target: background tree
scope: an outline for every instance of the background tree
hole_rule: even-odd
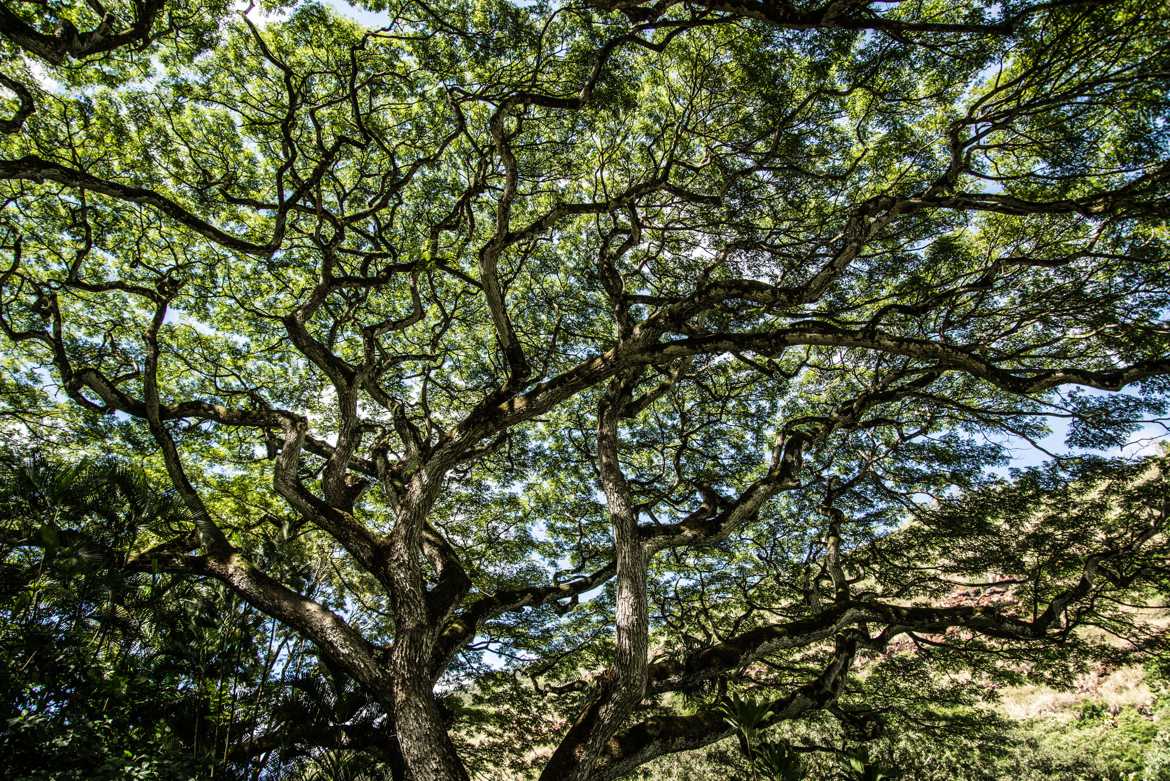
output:
[[[1044,671],[1081,623],[1120,623],[1112,603],[1147,598],[1166,556],[1165,509],[1134,473],[1065,460],[967,517],[942,512],[1006,461],[1005,437],[1038,440],[1051,417],[1067,420],[1069,445],[1111,448],[1166,408],[1168,356],[1167,161],[1170,14],[1141,2],[534,3],[375,3],[386,24],[367,30],[314,3],[229,12],[222,4],[0,3],[6,119],[0,144],[0,326],[6,338],[4,416],[12,443],[45,442],[62,452],[104,450],[134,459],[183,506],[182,523],[157,527],[99,558],[109,571],[215,583],[307,644],[344,691],[358,691],[381,753],[416,780],[499,774],[499,732],[517,773],[536,765],[544,779],[609,779],[731,735],[726,693],[762,689],[773,722],[830,719],[861,740],[887,720],[880,686],[855,703],[856,675],[900,638],[946,647],[937,664]],[[973,581],[1014,588],[1003,605],[949,605],[950,590]],[[1093,491],[1124,493],[1124,512],[1108,514]],[[99,543],[109,532],[100,514],[77,530]],[[1069,480],[1076,498],[1062,515],[1048,510]]]
[[[42,457],[3,455],[0,506],[0,552],[3,619],[0,623],[0,700],[5,728],[0,734],[8,773],[15,778],[255,778],[281,772],[322,747],[365,751],[373,761],[390,761],[377,748],[386,741],[372,723],[377,711],[341,674],[323,668],[305,641],[247,605],[219,583],[177,577],[153,569],[141,540],[179,532],[191,519],[173,492],[159,492],[141,473],[110,460],[87,460],[68,465]],[[285,576],[311,590],[315,578],[303,557],[294,561],[288,548],[276,568],[294,566]]]

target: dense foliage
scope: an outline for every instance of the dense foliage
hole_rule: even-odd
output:
[[[1139,0],[716,0],[368,1],[362,26],[323,4],[152,0],[2,1],[0,7],[0,411],[6,478],[0,539],[3,748],[23,772],[320,777],[618,779],[704,751],[749,774],[878,777],[946,758],[943,736],[987,742],[987,690],[1024,679],[1066,682],[1079,666],[1157,647],[1157,628],[1141,618],[1168,590],[1165,459],[1102,458],[1165,413],[1170,394],[1170,9]],[[1013,442],[1040,444],[1057,420],[1075,453],[1003,478]]]

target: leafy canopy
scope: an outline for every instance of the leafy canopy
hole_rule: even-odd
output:
[[[544,779],[616,779],[659,757],[700,748],[734,734],[733,703],[756,703],[756,748],[791,773],[798,754],[842,750],[872,775],[887,767],[861,745],[961,715],[939,703],[969,702],[978,686],[1025,672],[1054,680],[1087,653],[1076,627],[1093,623],[1144,642],[1124,604],[1145,603],[1166,586],[1162,467],[1073,456],[999,483],[1011,442],[1039,442],[1061,420],[1069,448],[1111,451],[1165,411],[1169,384],[1170,11],[1136,0],[822,2],[642,0],[366,2],[361,25],[330,4],[125,0],[31,3],[0,1],[0,428],[11,451],[52,451],[60,469],[88,454],[138,465],[136,481],[174,506],[106,513],[99,504],[64,503],[64,515],[12,514],[1,548],[22,586],[6,592],[5,622],[43,628],[74,608],[105,610],[87,591],[113,577],[118,608],[154,624],[135,648],[174,645],[169,609],[150,595],[160,580],[242,613],[226,691],[251,702],[245,713],[217,710],[218,766],[261,772],[268,751],[352,750],[418,780],[541,773]],[[49,612],[27,612],[32,566],[53,571]],[[957,589],[999,588],[994,604],[955,602]],[[263,715],[308,698],[297,719]]]

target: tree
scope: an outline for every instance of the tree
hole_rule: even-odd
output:
[[[131,561],[144,540],[180,531],[191,520],[176,494],[156,490],[141,472],[104,458],[65,465],[47,457],[20,458],[4,453],[0,457],[0,678],[0,743],[9,777],[20,779],[255,778],[257,770],[278,770],[321,745],[377,748],[368,700],[339,677],[317,668],[305,641],[251,608],[219,583],[110,564]]]
[[[1071,446],[1110,448],[1165,409],[1170,369],[1167,160],[1170,12],[1136,0],[825,2],[369,2],[386,24],[370,30],[312,2],[233,9],[223,2],[0,3],[3,95],[0,326],[8,344],[2,400],[10,444],[131,457],[179,497],[187,523],[145,535],[106,568],[216,582],[296,636],[377,710],[378,748],[418,781],[503,773],[494,749],[550,779],[618,779],[653,759],[727,738],[726,692],[761,690],[771,723],[827,718],[861,740],[891,715],[853,672],[903,638],[939,647],[939,664],[1041,668],[1082,623],[1119,623],[1113,601],[1146,598],[1166,557],[1165,509],[1140,490],[1120,515],[1047,512],[1049,495],[1070,484],[1089,507],[1097,461],[1061,460],[1043,487],[964,519],[934,522],[957,494],[980,496],[1012,437],[1037,442],[1053,418],[1067,420]],[[945,603],[954,585],[989,580],[1014,589],[1015,600],[989,607]]]

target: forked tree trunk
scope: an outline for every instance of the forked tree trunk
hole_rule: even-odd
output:
[[[423,580],[421,538],[426,514],[437,492],[434,483],[421,473],[411,481],[400,504],[396,527],[391,539],[390,555],[394,590],[393,599],[396,624],[395,641],[391,666],[394,685],[395,727],[403,755],[413,781],[467,781],[468,775],[451,740],[435,702],[431,660],[435,639],[435,628],[429,612]]]

